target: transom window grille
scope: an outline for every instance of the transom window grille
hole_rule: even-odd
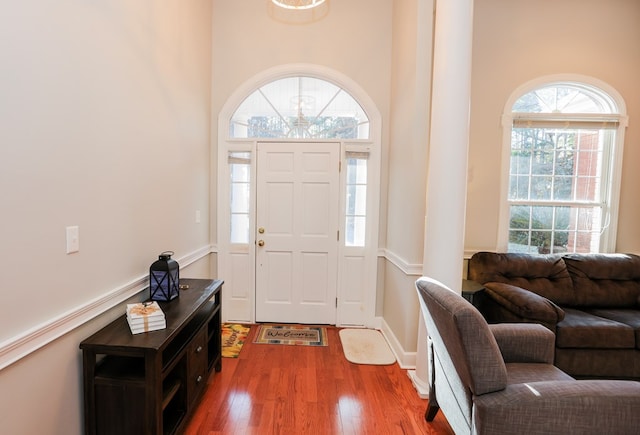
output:
[[[342,139],[369,139],[369,120],[363,109],[349,93],[334,84],[327,81],[311,77],[298,76],[280,79],[269,83],[256,90],[243,101],[233,115],[230,124],[229,138],[251,138]]]
[[[539,88],[520,97],[512,107],[512,119],[508,197],[509,211],[509,230],[508,252],[560,253],[565,252],[599,252],[601,248],[601,237],[608,227],[608,212],[611,195],[613,153],[620,116],[612,99],[598,89],[575,83],[554,83]]]

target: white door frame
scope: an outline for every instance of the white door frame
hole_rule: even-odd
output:
[[[332,82],[351,94],[367,113],[370,125],[370,138],[366,140],[351,140],[341,141],[341,160],[343,169],[340,175],[340,213],[344,217],[345,210],[346,173],[345,169],[346,152],[368,153],[367,206],[367,226],[365,248],[346,247],[342,241],[339,246],[337,295],[338,301],[336,325],[349,326],[379,327],[379,321],[376,317],[377,268],[380,190],[381,117],[374,103],[356,83],[342,74],[322,66],[306,64],[292,64],[270,69],[247,81],[234,92],[225,104],[218,117],[217,161],[211,164],[218,169],[212,182],[217,183],[217,203],[213,201],[211,215],[217,217],[217,224],[211,228],[212,234],[217,234],[217,276],[225,281],[223,296],[223,321],[255,323],[255,260],[256,256],[255,233],[256,152],[257,142],[269,142],[262,139],[230,139],[228,135],[230,120],[235,110],[245,98],[262,85],[284,77],[299,76],[312,76]],[[244,151],[250,153],[251,187],[251,203],[253,207],[250,218],[251,240],[247,245],[232,245],[229,240],[230,229],[229,188],[229,152]],[[276,142],[286,142],[283,138]],[[303,142],[295,138],[294,142]]]

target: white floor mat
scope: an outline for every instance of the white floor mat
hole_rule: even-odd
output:
[[[364,329],[341,329],[339,334],[346,359],[352,363],[374,365],[389,365],[395,363],[396,359],[382,334],[378,330]]]

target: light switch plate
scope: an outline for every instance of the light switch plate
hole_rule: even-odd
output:
[[[79,251],[79,226],[70,226],[66,228],[66,253],[69,254],[74,253]]]

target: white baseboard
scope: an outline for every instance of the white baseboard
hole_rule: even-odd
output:
[[[411,380],[420,398],[424,399],[428,399],[429,393],[429,385],[421,380],[417,375],[415,370],[408,370],[407,374]]]
[[[380,329],[396,358],[400,367],[405,370],[415,369],[416,363],[416,352],[408,352],[403,349],[390,327],[382,317],[380,320]]]

